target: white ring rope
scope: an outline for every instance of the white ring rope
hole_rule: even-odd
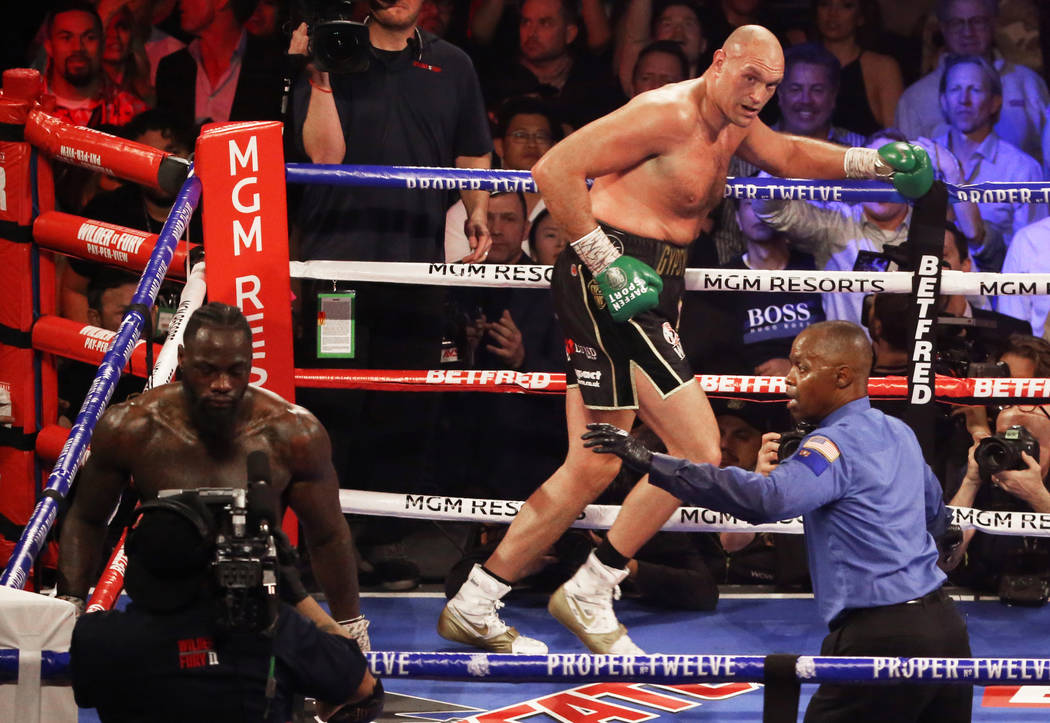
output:
[[[523,504],[519,501],[453,497],[448,496],[345,490],[339,491],[342,513],[444,521],[468,521],[510,524]],[[974,529],[995,535],[1050,537],[1050,513],[993,511],[949,506],[954,522],[963,530]],[[695,507],[679,507],[660,530],[678,532],[765,532],[799,534],[804,532],[801,517],[772,523],[753,525],[721,512]],[[584,529],[609,529],[621,509],[618,505],[591,505],[587,506],[572,526]]]
[[[291,277],[341,281],[363,281],[454,286],[517,288],[545,288],[549,286],[553,267],[541,265],[474,263],[416,263],[337,261],[290,262]],[[781,270],[775,271],[761,270],[686,269],[686,289],[696,291],[729,291],[851,293],[911,293],[913,273],[905,271],[881,272]],[[981,295],[1050,295],[1050,274],[971,272],[943,270],[940,290],[942,294]]]
[[[202,305],[207,291],[204,262],[198,262],[193,267],[180,294],[179,304],[169,323],[168,330],[164,343],[159,353],[145,389],[150,389],[171,382],[178,364],[178,349],[182,343],[186,322],[191,314]]]

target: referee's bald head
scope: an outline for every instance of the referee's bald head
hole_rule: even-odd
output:
[[[870,340],[859,325],[847,321],[835,320],[812,324],[798,335],[810,342],[809,346],[825,365],[834,368],[848,368],[851,372],[848,386],[857,390],[861,396],[867,393],[867,384],[873,361],[873,354]]]

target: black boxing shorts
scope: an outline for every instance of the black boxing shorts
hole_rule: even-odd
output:
[[[570,245],[555,262],[551,284],[554,306],[566,339],[566,385],[579,388],[586,408],[605,410],[637,409],[638,403],[632,372],[636,367],[647,376],[665,398],[694,378],[677,333],[680,303],[684,290],[687,249],[666,242],[638,236],[601,223],[610,240],[621,251],[650,265],[664,280],[657,306],[622,323],[615,322],[606,309],[596,281]]]

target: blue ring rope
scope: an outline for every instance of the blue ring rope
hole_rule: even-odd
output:
[[[514,191],[537,191],[529,171],[510,170],[442,168],[409,166],[336,165],[286,163],[286,181],[293,184],[384,187],[408,189]],[[726,197],[784,200],[907,202],[889,183],[871,180],[823,181],[816,180],[749,177],[745,179],[728,178],[724,193]],[[987,182],[973,185],[946,184],[952,201],[1031,203],[1050,203],[1050,182]]]
[[[106,353],[60,455],[48,479],[45,491],[53,491],[64,498],[97,423],[105,408],[139,338],[144,318],[134,306],[125,315],[110,347]],[[132,305],[141,304],[143,308],[151,308],[175,251],[176,246],[200,200],[201,185],[196,176],[191,175],[183,184],[163,227],[132,299]],[[57,514],[57,501],[49,496],[43,496],[38,502],[0,578],[0,585],[11,588],[23,588],[28,573],[41,548]]]
[[[577,654],[517,655],[474,652],[406,652],[374,651],[365,654],[375,675],[382,677],[485,682],[544,682],[573,683],[615,681],[678,684],[690,682],[764,682],[764,655],[646,655],[632,656]],[[799,682],[809,684],[924,684],[1002,685],[1012,683],[1037,684],[1050,682],[1050,658],[926,658],[801,656],[796,667]],[[53,682],[67,681],[69,677],[69,653],[42,651],[41,680]],[[16,682],[18,673],[18,649],[0,649],[0,683]]]

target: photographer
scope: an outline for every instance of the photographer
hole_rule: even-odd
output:
[[[950,504],[978,509],[1050,513],[1050,490],[1046,487],[1050,467],[1050,413],[1045,406],[1017,405],[1003,408],[996,420],[996,436],[978,441],[969,451],[966,473]],[[974,529],[963,531],[962,542],[950,557],[946,566],[954,583],[989,591],[997,591],[1004,602],[1033,605],[1044,605],[1047,600],[1047,583],[1050,578],[1050,543],[1044,538],[986,535],[977,535]]]
[[[74,693],[78,706],[97,708],[101,723],[130,721],[279,722],[290,721],[293,696],[304,695],[321,700],[321,720],[372,721],[382,710],[383,686],[371,675],[361,649],[330,619],[320,628],[292,609],[310,601],[295,571],[295,555],[278,528],[276,546],[267,526],[252,514],[250,497],[244,526],[238,533],[236,504],[224,506],[205,501],[210,493],[235,491],[208,488],[166,496],[144,504],[127,538],[126,589],[133,603],[125,610],[81,615],[74,629],[70,652]],[[279,605],[272,586],[275,570]],[[262,553],[256,557],[243,553],[247,549]]]
[[[938,481],[923,461],[916,437],[903,423],[870,407],[866,389],[872,357],[867,337],[858,325],[834,320],[811,325],[799,334],[791,349],[791,368],[786,378],[789,410],[796,419],[817,425],[794,454],[765,474],[772,450],[768,444],[760,451],[757,472],[694,463],[652,452],[609,424],[592,424],[583,438],[594,452],[614,454],[637,471],[649,473],[649,482],[687,503],[723,511],[753,523],[771,522],[803,514],[809,563],[817,607],[830,632],[821,646],[821,655],[969,657],[970,649],[965,623],[942,587],[945,576],[937,567],[939,555],[934,541],[947,529],[947,515]],[[809,703],[805,720],[971,720],[972,690],[967,685],[898,686],[821,684]]]

